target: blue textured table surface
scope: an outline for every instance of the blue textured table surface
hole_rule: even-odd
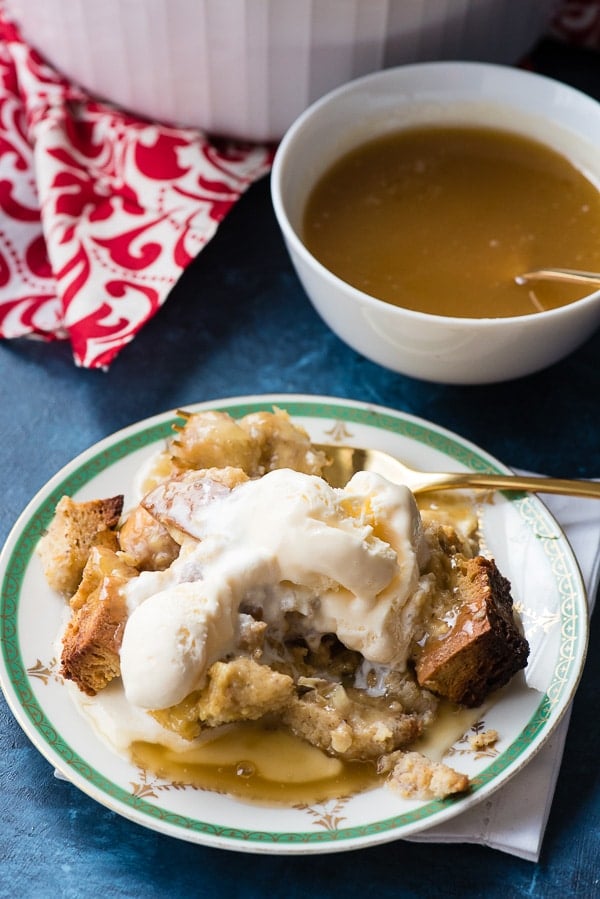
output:
[[[186,404],[237,395],[278,392],[323,394],[372,402],[416,414],[460,433],[511,465],[561,476],[600,476],[600,332],[569,358],[544,372],[512,383],[482,387],[449,387],[420,382],[385,371],[357,355],[332,335],[313,311],[291,268],[271,208],[267,178],[250,189],[174,290],[168,302],[106,373],[75,369],[67,345],[23,341],[0,344],[0,545],[27,502],[59,468],[99,439],[139,419]],[[600,896],[600,813],[598,700],[600,623],[597,619],[591,633],[591,649],[575,703],[565,754],[540,862],[536,865],[482,847],[418,845],[399,842],[336,856],[278,857],[245,855],[180,842],[133,824],[94,802],[68,783],[55,779],[50,765],[27,740],[0,697],[0,896],[36,897],[324,896],[557,896]],[[600,56],[542,44],[534,54],[536,68],[600,97]]]

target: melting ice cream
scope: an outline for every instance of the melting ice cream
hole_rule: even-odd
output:
[[[420,587],[420,566],[424,550],[419,513],[410,490],[367,472],[357,473],[343,490],[331,488],[322,479],[281,468],[219,494],[209,502],[180,504],[178,527],[188,535],[177,560],[164,572],[145,572],[125,586],[129,614],[121,648],[121,671],[127,699],[136,706],[153,710],[177,704],[192,691],[201,687],[211,663],[234,651],[239,632],[240,613],[246,605],[260,606],[263,619],[275,630],[283,628],[290,612],[306,641],[333,632],[345,646],[361,653],[367,661],[403,669],[424,595]]]

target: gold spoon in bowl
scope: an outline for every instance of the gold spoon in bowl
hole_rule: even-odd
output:
[[[600,273],[590,272],[570,269],[554,268],[546,268],[523,273],[515,278],[516,284],[524,284],[530,281],[543,280],[559,282],[578,283],[583,283],[600,287]]]
[[[393,456],[381,450],[350,447],[342,445],[314,444],[315,448],[324,452],[331,463],[322,475],[332,487],[344,487],[355,472],[366,470],[375,472],[393,482],[405,484],[415,494],[445,489],[476,488],[491,488],[499,490],[524,491],[563,494],[600,499],[600,482],[572,479],[514,475],[500,475],[482,472],[428,472],[414,470]]]

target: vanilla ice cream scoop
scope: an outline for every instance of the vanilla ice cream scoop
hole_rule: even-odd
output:
[[[205,671],[207,654],[207,636],[210,619],[219,618],[219,609],[195,583],[180,583],[165,591],[158,592],[137,607],[129,619],[123,637],[120,660],[121,672],[127,699],[134,705],[144,708],[162,708],[174,705],[195,689],[199,676]]]
[[[294,610],[304,617],[307,635],[335,633],[344,644],[375,662],[404,667],[420,601],[418,552],[422,538],[419,512],[410,490],[367,472],[355,475],[344,490],[334,489],[320,478],[280,468],[254,480],[247,481],[209,502],[182,504],[190,518],[184,530],[196,538],[166,572],[144,573],[141,590],[132,580],[125,588],[131,614],[126,624],[121,651],[121,671],[127,696],[134,705],[156,709],[175,704],[201,685],[210,664],[235,649],[237,615],[246,597],[262,592],[270,598],[262,611],[269,626],[280,627],[287,613]]]

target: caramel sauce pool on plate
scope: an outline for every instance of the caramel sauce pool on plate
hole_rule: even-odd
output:
[[[386,776],[377,775],[374,762],[350,762],[331,757],[304,741],[286,732],[271,729],[259,723],[233,725],[223,729],[211,739],[184,752],[176,752],[158,744],[137,741],[131,747],[132,759],[136,765],[174,783],[213,791],[256,802],[289,806],[301,803],[309,804],[355,794],[382,784]],[[442,701],[434,726],[413,747],[435,761],[441,761],[447,751],[473,724],[481,714],[481,709],[463,709]]]
[[[365,293],[395,305],[438,315],[481,318],[523,315],[567,304],[591,292],[586,286],[554,283],[517,284],[514,279],[521,273],[543,267],[560,267],[600,271],[600,190],[565,157],[541,143],[519,135],[489,128],[461,127],[424,127],[400,131],[373,140],[350,151],[325,172],[310,194],[304,214],[303,239],[310,252],[334,274]]]
[[[176,783],[191,785],[253,801],[288,805],[317,802],[353,794],[374,786],[379,780],[373,763],[347,762],[331,757],[304,741],[286,732],[270,729],[259,722],[227,726],[212,738],[183,752],[175,752],[157,744],[136,742],[131,747],[132,760],[138,765]]]

